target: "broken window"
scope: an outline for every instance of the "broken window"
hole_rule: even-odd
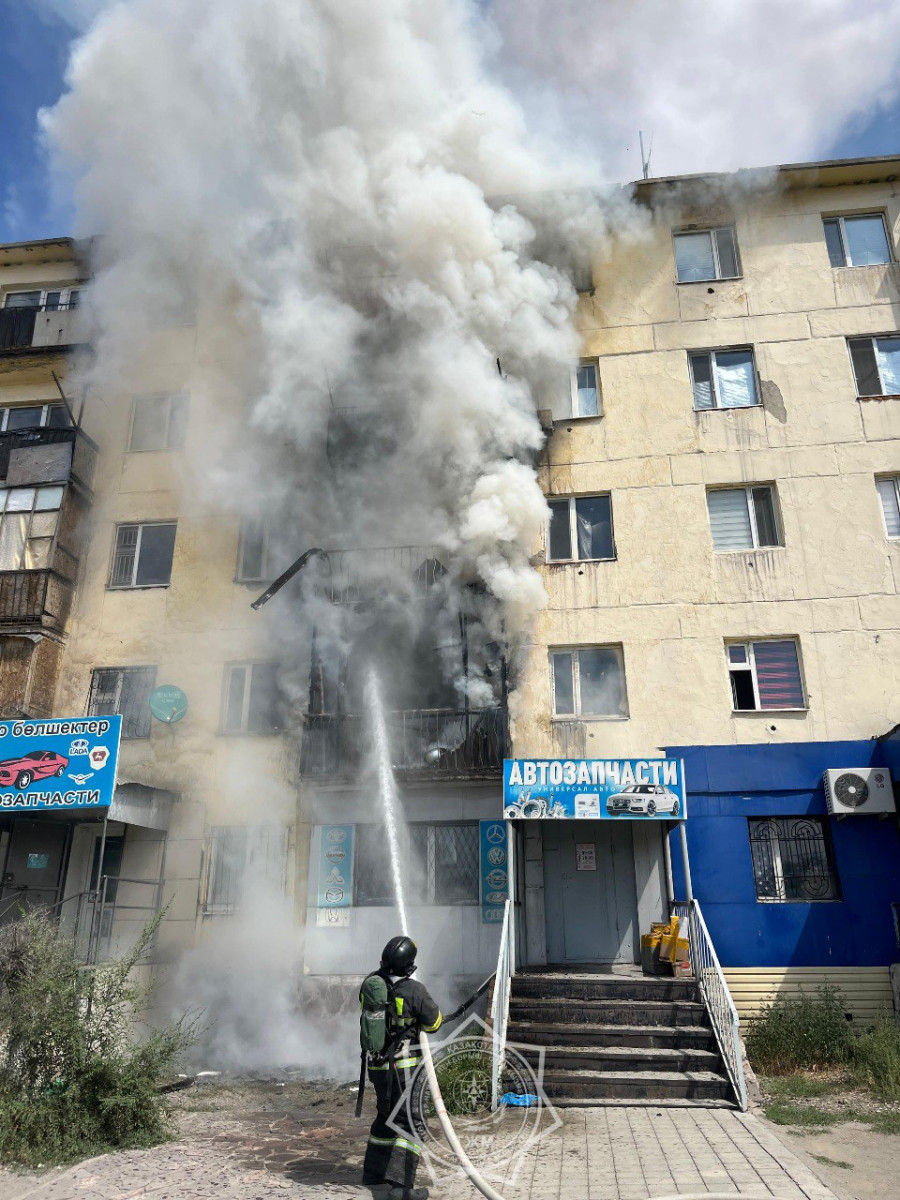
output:
[[[553,710],[556,717],[628,717],[623,651],[620,645],[551,650]]]
[[[775,489],[770,485],[758,485],[745,488],[711,489],[706,495],[714,549],[719,552],[782,545],[776,512]]]
[[[597,364],[593,362],[586,362],[579,365],[571,378],[572,417],[590,417],[600,415],[600,390]]]
[[[63,486],[41,487],[0,488],[0,570],[6,571],[47,569],[51,565],[53,548],[64,491]]]
[[[840,899],[839,883],[827,821],[817,816],[748,818],[752,863],[757,899],[761,901],[791,902],[836,901]]]
[[[887,536],[891,538],[900,538],[900,477],[893,476],[876,480],[876,486],[881,502]]]
[[[250,888],[258,895],[262,890],[283,896],[286,879],[287,853],[286,828],[278,825],[261,825],[249,827],[229,826],[212,827],[208,836],[206,848],[206,872],[203,916],[230,915],[235,911],[246,888]]]
[[[690,352],[688,356],[692,382],[695,409],[702,410],[755,406],[760,403],[757,392],[754,356],[751,347],[701,352]]]
[[[184,444],[187,425],[189,399],[186,393],[154,394],[134,396],[133,413],[129,448],[130,452],[171,450],[181,448]]]
[[[884,395],[900,395],[900,334],[882,337],[850,338],[848,342],[856,382],[857,396],[862,397]]]
[[[122,716],[122,739],[149,738],[151,727],[150,696],[155,686],[157,667],[127,667],[97,668],[92,671],[91,684],[86,715],[92,717],[118,714]]]
[[[548,502],[551,512],[548,534],[548,561],[599,560],[615,558],[612,530],[611,497],[608,493],[589,497],[576,497]]]
[[[840,267],[885,264],[892,261],[885,221],[881,212],[859,215],[824,218],[824,231],[831,267]]]
[[[734,711],[746,711],[776,709],[799,710],[806,707],[797,642],[791,638],[727,644],[726,649],[732,693]]]
[[[223,732],[231,733],[273,734],[279,732],[284,726],[282,707],[277,678],[277,665],[273,663],[247,663],[229,665],[226,669],[223,714]]]
[[[740,274],[735,233],[733,227],[721,227],[710,230],[681,232],[674,235],[675,253],[678,283],[737,278]]]
[[[132,588],[158,586],[166,586],[170,583],[176,533],[176,522],[119,525],[117,529],[113,560],[109,584],[109,588]]]

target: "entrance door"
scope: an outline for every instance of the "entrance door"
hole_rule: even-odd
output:
[[[637,903],[632,836],[630,822],[559,820],[542,822],[547,952],[547,962],[567,963],[580,962],[616,963],[637,961]]]
[[[5,867],[0,885],[0,921],[15,920],[22,909],[54,904],[58,898],[58,891],[69,827],[65,822],[20,819],[15,820],[10,837]]]

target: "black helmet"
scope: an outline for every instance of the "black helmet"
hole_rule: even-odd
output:
[[[413,974],[416,968],[415,960],[417,951],[416,944],[407,936],[399,936],[391,939],[384,948],[381,959],[381,968],[388,973],[396,976],[407,977]]]

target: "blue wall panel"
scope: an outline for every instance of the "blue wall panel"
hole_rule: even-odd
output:
[[[841,821],[828,817],[842,897],[839,902],[799,903],[759,902],[755,895],[747,817],[827,815],[823,778],[826,768],[889,766],[895,780],[900,779],[900,744],[871,741],[711,747],[666,747],[667,755],[684,757],[689,815],[687,830],[694,894],[700,902],[721,962],[726,966],[829,966],[884,965],[900,960],[892,904],[900,901],[900,835],[896,818],[852,817]],[[672,844],[676,897],[684,897],[678,837],[673,833]]]

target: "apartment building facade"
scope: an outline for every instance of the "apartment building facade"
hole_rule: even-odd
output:
[[[256,612],[249,604],[301,551],[264,519],[246,520],[208,485],[218,432],[245,402],[213,314],[150,334],[117,390],[87,398],[67,436],[100,456],[92,480],[51,480],[78,501],[82,539],[69,575],[70,611],[3,630],[3,672],[17,653],[52,642],[55,674],[0,715],[123,715],[117,802],[104,823],[72,822],[45,882],[65,912],[87,904],[95,944],[107,946],[164,905],[156,957],[171,961],[265,894],[281,897],[303,929],[303,971],[322,986],[365,968],[397,926],[383,824],[365,762],[364,679],[354,674],[352,647],[380,638],[416,685],[384,696],[403,813],[412,923],[426,947],[424,967],[459,980],[485,977],[495,964],[506,880],[491,872],[511,860],[522,962],[636,960],[639,934],[684,894],[677,820],[503,821],[503,758],[585,760],[684,759],[692,885],[745,1010],[778,981],[838,979],[859,1013],[889,996],[888,965],[895,957],[900,849],[895,818],[829,816],[821,774],[832,768],[900,774],[898,742],[886,736],[898,719],[900,500],[900,206],[893,159],[786,167],[768,176],[650,180],[635,186],[644,232],[612,242],[578,303],[583,362],[544,424],[551,431],[537,467],[552,515],[535,558],[550,598],[523,656],[478,664],[495,685],[490,705],[442,688],[432,644],[384,621],[384,590],[400,581],[424,631],[446,567],[431,547],[393,547],[359,554],[325,546],[307,571],[323,614],[307,644],[290,647],[299,683],[285,700],[280,628],[302,575]],[[34,252],[8,247],[0,317],[30,290],[36,325],[54,323],[65,291],[86,275],[69,242]],[[37,439],[63,436],[50,368],[66,387],[62,333],[52,349],[0,349],[9,412],[40,407]],[[335,411],[321,449],[323,468],[340,472],[376,434],[358,415]],[[451,652],[466,679],[474,627],[461,598]],[[160,686],[179,689],[171,713],[149,702]],[[104,876],[112,894],[99,921],[94,896]],[[14,486],[46,486],[16,474]]]
[[[548,758],[622,758],[667,754],[685,761],[693,886],[741,1008],[749,1012],[773,987],[838,981],[855,1011],[868,1012],[890,997],[888,965],[898,957],[896,917],[900,856],[896,816],[829,816],[823,777],[831,769],[897,774],[897,759],[887,734],[898,721],[900,416],[897,409],[900,302],[898,159],[787,166],[768,175],[648,180],[634,188],[650,222],[646,238],[615,247],[595,268],[593,294],[581,294],[578,317],[585,354],[569,406],[556,412],[540,475],[552,511],[541,567],[549,595],[518,695],[515,753]],[[526,834],[528,957],[542,962],[559,912],[557,859],[590,838],[582,825],[562,849],[537,828]],[[634,848],[624,902],[595,879],[572,873],[572,943],[585,952],[578,894],[616,914],[623,956],[636,958],[638,897],[665,871],[666,848],[657,837],[656,877],[641,868],[642,844],[616,833]],[[669,888],[684,899],[684,880],[677,848]],[[595,830],[599,850],[614,836],[608,825]]]

